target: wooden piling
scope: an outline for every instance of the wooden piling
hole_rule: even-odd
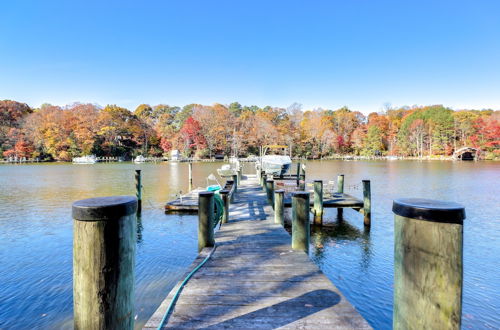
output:
[[[234,192],[236,192],[238,188],[238,176],[237,174],[233,174],[232,177],[234,185],[235,189],[234,187]]]
[[[142,185],[141,174],[141,170],[135,170],[135,176],[136,192],[137,204],[138,202],[137,209],[137,213],[140,213],[142,209]]]
[[[339,174],[337,178],[337,193],[344,193],[344,174]]]
[[[191,162],[189,162],[189,167],[188,165],[189,173],[189,189],[191,192],[193,185],[193,163]]]
[[[363,196],[364,202],[363,206],[364,224],[366,226],[370,226],[371,224],[371,193],[370,180],[362,180],[363,186]]]
[[[276,224],[280,224],[284,227],[284,196],[285,190],[279,189],[281,190],[276,190],[274,193],[274,223]]]
[[[266,188],[267,200],[270,206],[271,205],[274,209],[274,180],[270,179],[267,179],[266,182]]]
[[[74,203],[72,207],[73,225],[73,281],[74,329],[134,329],[134,279],[136,232],[136,215],[138,204],[137,199],[132,196],[115,196],[81,200]]]
[[[308,253],[309,251],[310,232],[309,213],[310,208],[309,203],[309,192],[300,191],[293,194],[292,199],[292,249],[296,250],[300,250]]]
[[[261,170],[260,173],[260,184],[264,189],[265,185],[266,177],[265,171]]]
[[[306,177],[305,164],[302,164],[301,166],[300,183],[301,181],[299,189],[302,191],[305,191],[306,183],[305,184]]]
[[[314,180],[314,223],[318,225],[322,225],[323,215],[323,181],[321,180]]]
[[[224,208],[224,210],[221,222],[224,224],[224,223],[228,223],[229,217],[229,203],[230,205],[229,191],[225,189],[219,191],[219,193],[223,202]]]
[[[393,329],[460,329],[461,323],[463,268],[463,221],[465,217],[465,210],[460,204],[426,199],[400,199],[393,202],[393,210],[395,214],[394,231],[395,238],[394,269],[394,296]]]
[[[296,183],[297,187],[299,186],[300,182],[301,167],[301,163],[299,161],[297,164],[296,176],[297,175]]]
[[[234,185],[234,181],[232,180],[228,180],[227,179],[226,184],[230,186]],[[235,194],[233,189],[233,193],[231,194],[230,201],[231,203],[234,202],[234,198]]]
[[[210,191],[204,191],[199,193],[199,197],[198,220],[198,252],[200,252],[203,248],[208,247],[212,247],[215,245],[213,225],[214,223],[214,192]]]

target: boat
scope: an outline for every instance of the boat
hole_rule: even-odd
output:
[[[284,175],[289,170],[292,163],[291,157],[285,153],[289,150],[287,146],[275,145],[266,145],[261,150],[261,156],[257,165],[256,165],[267,174],[278,175]],[[282,149],[285,155],[266,155],[267,152],[272,149]]]
[[[292,162],[290,157],[285,155],[263,155],[261,161],[262,170],[267,174],[279,175],[283,175],[288,171],[290,167]]]
[[[142,163],[146,162],[146,158],[144,156],[140,155],[139,155],[134,159],[134,163]]]
[[[170,161],[180,161],[181,159],[179,150],[172,150],[171,153]]]
[[[222,177],[232,177],[232,176],[237,174],[237,170],[229,164],[223,164],[221,168],[217,169],[217,173]]]
[[[97,161],[97,159],[95,155],[85,155],[87,156],[77,157],[73,158],[72,161],[73,163],[78,164],[95,164]]]

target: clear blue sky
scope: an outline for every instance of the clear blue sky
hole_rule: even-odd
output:
[[[182,105],[195,102],[205,104],[239,102],[246,105],[268,105],[285,107],[294,102],[302,103],[306,109],[317,107],[335,109],[344,105],[366,113],[380,110],[386,101],[395,106],[419,104],[443,104],[455,108],[500,108],[500,1],[439,1],[384,1],[362,0],[324,1],[124,1],[38,1],[8,0],[0,2],[0,99],[16,99],[36,107],[45,102],[61,105],[77,101],[104,104],[116,104],[133,109],[140,103]]]

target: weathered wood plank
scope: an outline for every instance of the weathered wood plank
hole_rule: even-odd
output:
[[[341,329],[371,329],[368,324],[304,252],[291,250],[291,236],[278,224],[274,224],[274,215],[271,207],[267,204],[265,193],[259,185],[256,176],[247,176],[241,183],[230,207],[230,219],[215,235],[217,247],[211,258],[205,264],[191,279],[184,288],[164,328],[188,329],[197,328],[217,329],[226,328]],[[146,325],[145,329],[157,328],[174,293],[175,287]],[[209,252],[205,249],[189,269],[194,269]],[[354,203],[352,196],[342,195],[344,203]]]

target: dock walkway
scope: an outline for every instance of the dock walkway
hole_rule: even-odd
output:
[[[273,210],[267,203],[265,193],[260,186],[256,177],[249,175],[242,180],[229,211],[229,223],[223,225],[215,235],[217,248],[211,257],[190,280],[183,289],[174,309],[163,328],[193,328],[216,329],[233,328],[302,329],[372,329],[369,325],[331,282],[309,258],[306,253],[291,250],[291,237],[282,226],[273,223]],[[171,292],[144,327],[150,329],[158,327],[180,282]],[[211,252],[211,248],[205,248],[191,266],[186,275],[200,263]]]

